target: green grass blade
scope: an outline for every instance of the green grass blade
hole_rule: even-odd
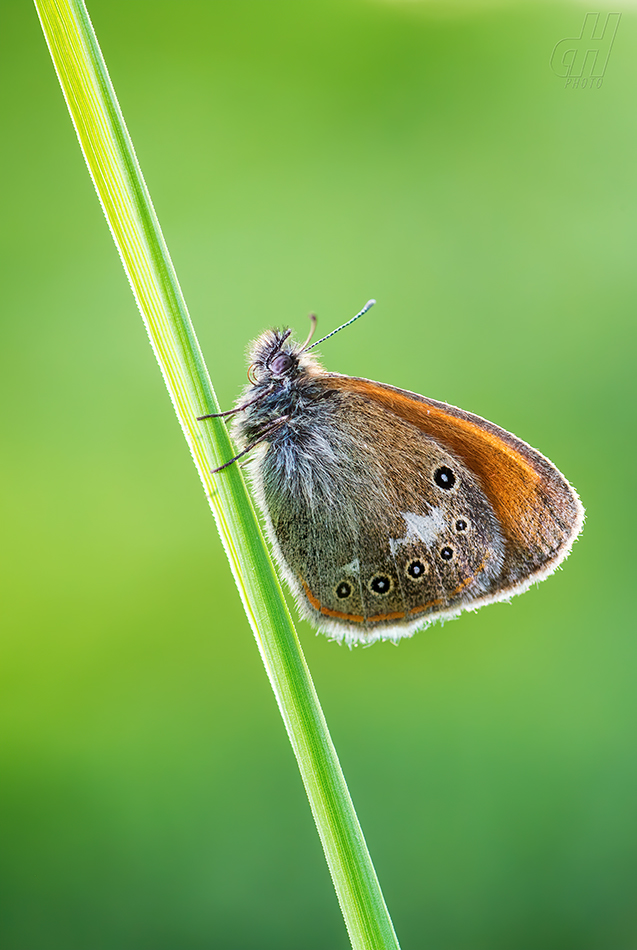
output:
[[[239,590],[296,757],[354,950],[396,950],[398,944],[342,771],[293,625],[239,468],[235,465],[214,477],[209,471],[231,457],[233,451],[224,424],[217,419],[198,424],[196,417],[219,408],[161,230],[84,4],[78,0],[35,0],[37,11],[86,162],[150,338],[151,344],[215,517]]]

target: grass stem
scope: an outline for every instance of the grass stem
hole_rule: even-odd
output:
[[[294,751],[354,950],[396,950],[398,943],[319,701],[239,467],[234,465],[214,476],[210,472],[234,454],[223,420],[196,421],[196,417],[219,409],[190,317],[85,5],[81,0],[34,0],[42,27],[81,147],[179,421],[207,495],[256,641]]]

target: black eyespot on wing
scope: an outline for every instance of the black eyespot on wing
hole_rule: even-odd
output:
[[[456,521],[455,527],[457,532],[465,532],[468,526],[467,523],[464,519],[460,519]]]
[[[428,572],[428,565],[419,559],[413,559],[408,564],[406,568],[406,573],[411,579],[418,580],[425,576]]]
[[[369,588],[375,595],[386,595],[392,588],[392,582],[391,578],[383,574],[378,574],[373,576],[369,582]]]
[[[437,486],[443,489],[448,490],[454,487],[456,481],[456,477],[453,471],[447,466],[440,466],[434,473],[434,481]]]
[[[443,560],[450,561],[453,557],[454,553],[452,547],[445,546],[440,550],[440,555]]]
[[[346,599],[351,595],[352,591],[352,587],[350,583],[346,581],[341,581],[336,588],[336,596],[340,599]]]

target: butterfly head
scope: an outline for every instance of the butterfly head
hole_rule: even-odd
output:
[[[250,362],[248,373],[250,381],[253,385],[288,386],[301,376],[314,374],[321,371],[319,365],[315,359],[305,352],[305,344],[300,344],[290,339],[291,330],[272,329],[263,333],[252,345],[249,356]]]
[[[309,317],[311,325],[309,334],[303,345],[288,341],[291,334],[291,329],[281,330],[273,329],[264,333],[256,340],[251,349],[248,376],[254,386],[266,383],[269,387],[288,386],[301,376],[311,376],[323,372],[318,362],[308,355],[309,351],[355,321],[369,310],[376,302],[371,298],[355,316],[319,340],[311,343],[317,321],[316,315],[311,313]]]

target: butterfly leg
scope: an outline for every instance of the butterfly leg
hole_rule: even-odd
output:
[[[266,440],[268,436],[280,425],[288,421],[290,416],[282,416],[267,424],[258,437],[234,457],[220,466],[212,470],[211,473],[215,474],[226,468],[244,456],[262,442]]]
[[[219,418],[231,416],[246,409],[250,406],[260,401],[272,392],[272,387],[270,387],[252,399],[245,403],[230,410],[222,412],[208,414],[197,417],[197,421],[202,421],[209,418]]]

